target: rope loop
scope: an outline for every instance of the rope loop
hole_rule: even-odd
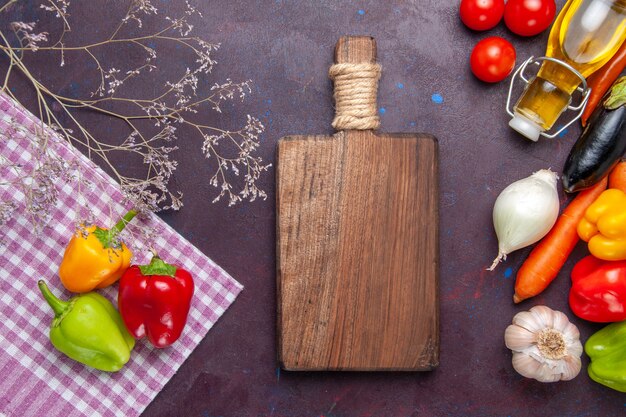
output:
[[[358,64],[341,63],[332,65],[329,71],[329,77],[334,80],[334,96],[336,107],[336,113],[332,125],[336,130],[364,130],[377,129],[381,123],[377,112],[377,94],[378,84],[381,74],[381,66],[377,64],[362,63]]]

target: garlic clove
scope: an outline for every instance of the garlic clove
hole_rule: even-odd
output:
[[[554,314],[553,321],[553,327],[554,329],[559,331],[565,335],[565,334],[567,330],[570,325],[573,326],[569,321],[569,320],[565,314],[559,311],[555,311],[556,314]]]
[[[512,350],[521,351],[531,347],[536,340],[535,333],[530,331],[523,327],[516,325],[509,325],[505,331],[505,343],[508,348]]]
[[[535,378],[538,372],[541,367],[541,363],[537,361],[530,356],[526,354],[518,352],[513,352],[512,364],[514,369],[521,375],[527,378]]]
[[[513,319],[513,324],[524,328],[529,331],[534,332],[541,330],[544,326],[543,323],[539,322],[536,316],[529,312],[525,311],[516,314]]]
[[[540,382],[550,383],[551,382],[558,382],[561,378],[561,373],[556,371],[551,365],[550,363],[546,362],[547,363],[542,363],[535,375],[534,378]]]
[[[533,344],[532,346],[528,348],[523,351],[522,352],[530,356],[534,359],[540,363],[544,363],[545,359],[541,354],[537,345]]]
[[[574,324],[570,323],[569,323],[565,330],[564,329],[563,333],[566,339],[569,343],[572,343],[580,339],[580,333],[578,329]]]
[[[567,381],[572,379],[576,377],[579,373],[581,369],[581,362],[580,357],[576,356],[568,355],[564,360],[565,365],[563,373],[561,377],[561,380]]]
[[[554,328],[554,318],[557,312],[556,312],[545,306],[541,305],[539,306],[535,306],[530,309],[530,312],[536,317],[536,321],[542,324],[542,328]]]
[[[579,357],[581,356],[583,351],[583,347],[582,343],[578,340],[577,341],[572,343],[568,343],[568,347],[567,350],[568,356],[572,356]]]

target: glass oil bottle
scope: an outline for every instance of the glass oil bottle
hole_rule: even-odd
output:
[[[626,0],[568,0],[554,23],[550,33],[545,57],[536,59],[532,57],[521,66],[511,82],[510,94],[517,74],[522,70],[521,77],[528,82],[523,94],[514,107],[513,113],[507,108],[508,113],[513,117],[509,124],[513,129],[535,142],[541,135],[554,138],[559,132],[551,135],[547,133],[566,108],[583,111],[588,91],[582,91],[584,100],[578,107],[571,107],[572,94],[583,84],[586,90],[585,78],[601,67],[614,55],[626,38]],[[523,70],[530,61],[542,64],[535,78],[529,81],[524,78]],[[564,128],[576,120],[578,116],[567,124]]]

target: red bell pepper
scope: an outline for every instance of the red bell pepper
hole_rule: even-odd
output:
[[[616,322],[626,320],[626,261],[607,261],[598,259],[592,256],[587,256],[577,263],[571,272],[572,286],[569,296],[570,307],[577,316],[588,321],[599,322]]]
[[[147,336],[148,340],[157,348],[163,348],[169,346],[179,338],[186,323],[194,288],[193,278],[189,272],[180,267],[168,264],[155,255],[149,265],[134,265],[128,268],[120,280],[118,299],[118,305],[120,313],[127,328],[137,340]]]

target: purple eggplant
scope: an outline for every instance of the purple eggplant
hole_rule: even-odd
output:
[[[626,76],[622,76],[613,85],[601,102],[594,110],[585,128],[573,147],[567,159],[563,169],[562,180],[565,192],[576,192],[592,186],[601,180],[619,161],[626,151]]]

